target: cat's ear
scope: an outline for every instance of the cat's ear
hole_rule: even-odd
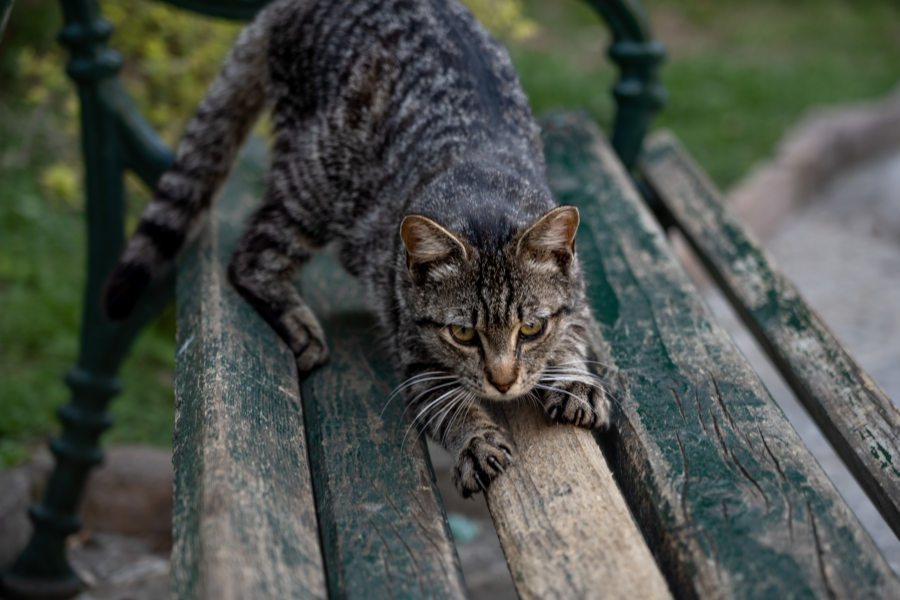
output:
[[[428,218],[418,215],[408,215],[402,221],[400,227],[400,234],[407,251],[407,265],[416,282],[420,283],[431,273],[438,273],[445,276],[456,269],[455,264],[466,258],[467,254],[465,247],[459,239],[446,229]],[[436,267],[443,265],[447,266],[438,272]]]
[[[519,239],[516,253],[521,257],[527,257],[539,264],[555,264],[565,268],[570,264],[574,256],[574,241],[579,221],[579,213],[577,207],[565,205],[553,209],[535,221],[532,225]]]

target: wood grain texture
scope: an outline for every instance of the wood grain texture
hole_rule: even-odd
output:
[[[173,589],[177,598],[241,599],[250,598],[325,598],[326,590],[296,371],[292,354],[269,328],[226,282],[223,267],[239,228],[246,203],[253,203],[245,171],[234,178],[219,203],[216,216],[184,258],[177,280],[178,326],[176,373],[174,544],[172,559]],[[250,181],[259,181],[259,166]]]
[[[507,426],[517,446],[513,464],[493,482],[485,495],[519,596],[524,599],[587,598],[591,597],[657,599],[671,598],[667,585],[629,511],[595,439],[589,431],[551,422],[539,408],[526,404],[495,409],[498,422]]]
[[[579,205],[582,218],[577,247],[588,274],[589,297],[618,371],[620,389],[616,432],[605,437],[610,463],[675,595],[684,598],[757,598],[764,597],[895,598],[899,581],[725,332],[714,321],[697,292],[671,254],[664,235],[594,125],[585,118],[563,115],[544,121],[550,183],[561,202]]]
[[[347,275],[332,255],[320,255],[304,270],[301,287],[306,298],[324,326],[332,354],[328,365],[310,374],[302,385],[313,472],[330,593],[334,598],[464,598],[464,585],[458,559],[423,441],[412,431],[400,396],[387,403],[394,385],[390,366],[378,345],[374,319],[367,313],[360,286]]]
[[[724,291],[734,307],[773,360],[794,391],[896,534],[900,536],[900,410],[844,348],[815,311],[808,306],[796,288],[779,270],[772,259],[727,210],[719,193],[671,134],[661,132],[648,142],[643,161],[643,171],[667,210]]]

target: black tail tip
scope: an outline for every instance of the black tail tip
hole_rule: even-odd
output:
[[[120,263],[115,266],[107,280],[102,299],[105,314],[111,321],[123,321],[130,317],[151,280],[151,273],[145,266],[125,263]]]

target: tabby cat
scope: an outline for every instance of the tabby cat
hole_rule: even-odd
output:
[[[510,464],[515,446],[485,411],[485,403],[538,400],[551,420],[590,428],[606,426],[609,412],[607,395],[586,364],[591,319],[573,239],[580,219],[576,207],[555,205],[547,185],[539,131],[505,50],[454,0],[275,0],[244,29],[180,141],[173,166],[165,173],[106,286],[105,309],[112,319],[126,318],[153,277],[176,255],[199,216],[205,213],[258,114],[269,105],[274,130],[271,161],[263,201],[236,247],[229,268],[230,281],[288,343],[302,372],[325,363],[329,353],[322,328],[292,282],[299,268],[323,245],[334,242],[345,268],[361,281],[386,335],[413,422],[457,457],[453,482],[464,497],[483,489]]]

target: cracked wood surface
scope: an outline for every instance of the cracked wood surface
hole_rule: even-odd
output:
[[[179,399],[176,447],[176,546],[173,557],[175,588],[183,596],[262,597],[319,597],[326,594],[368,597],[461,596],[455,556],[448,555],[447,531],[422,445],[414,439],[399,447],[407,422],[397,402],[382,411],[391,383],[372,341],[374,333],[353,285],[328,256],[304,274],[304,292],[318,306],[335,354],[332,364],[303,382],[304,402],[298,404],[290,354],[249,307],[237,300],[214,263],[228,254],[205,237],[185,262],[179,290]],[[589,295],[619,374],[619,430],[603,437],[613,469],[673,591],[680,597],[889,597],[898,581],[737,351],[719,329],[668,252],[664,238],[593,125],[571,115],[545,121],[549,173],[559,200],[581,205],[583,222],[577,246],[589,278]],[[628,521],[589,434],[550,425],[528,409],[509,412],[509,425],[522,451],[521,462],[494,484],[489,499],[519,591],[524,597],[564,596],[559,590],[578,590],[582,576],[597,593],[647,584],[646,557],[618,563],[634,549],[618,527]],[[316,532],[302,442],[308,442],[318,513],[325,526]],[[218,227],[227,238],[239,229],[236,214],[224,213]],[[195,292],[203,284],[218,288],[206,297]],[[304,413],[309,421],[306,433],[299,424]],[[611,524],[597,526],[597,513]]]
[[[176,598],[242,599],[247,598],[323,598],[327,597],[295,364],[292,353],[227,283],[223,266],[241,226],[238,207],[250,195],[245,181],[260,178],[243,169],[230,183],[217,206],[216,218],[208,224],[186,254],[178,274],[175,447],[174,540],[172,559],[173,590]]]
[[[543,121],[550,182],[560,202],[579,205],[582,219],[577,248],[587,275],[589,297],[618,372],[619,388],[617,431],[604,437],[609,460],[629,503],[676,596],[687,598],[832,597],[894,598],[900,582],[727,335],[715,322],[696,290],[672,256],[663,233],[593,124],[585,117],[559,115]]]
[[[747,234],[729,213],[719,193],[671,134],[656,134],[648,143],[643,159],[642,169],[664,205],[744,321],[772,359],[793,390],[896,534],[900,536],[900,410],[842,346],[818,315],[808,306],[792,283],[780,272],[772,259],[752,236]]]

